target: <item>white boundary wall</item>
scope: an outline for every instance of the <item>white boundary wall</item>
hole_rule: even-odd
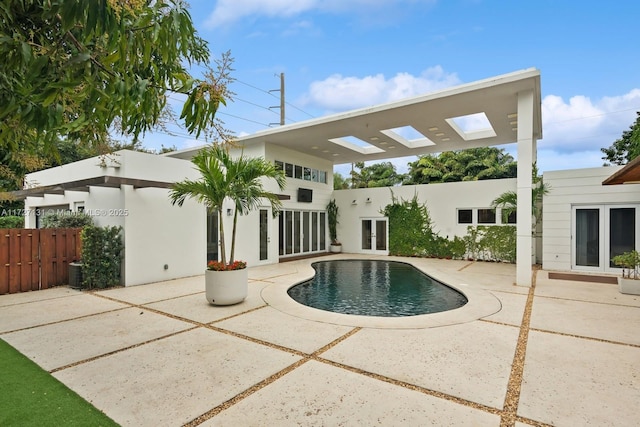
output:
[[[516,179],[499,179],[465,182],[443,183],[436,183],[423,185],[343,190],[334,191],[333,195],[339,208],[339,223],[337,228],[338,240],[343,244],[343,252],[352,253],[361,253],[361,219],[366,218],[383,218],[382,209],[392,201],[392,192],[397,199],[410,200],[417,194],[419,204],[426,204],[433,222],[434,230],[444,237],[465,236],[469,224],[458,224],[457,209],[465,209],[490,208],[492,201],[503,192],[516,190]]]

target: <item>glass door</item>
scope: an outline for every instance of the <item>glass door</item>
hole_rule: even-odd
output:
[[[619,268],[610,260],[615,256],[636,249],[637,243],[637,216],[635,207],[615,207],[611,206],[607,208],[608,223],[609,221],[607,248],[608,255],[607,259],[609,268]]]
[[[361,224],[361,249],[365,252],[387,254],[388,249],[387,246],[388,233],[387,226],[387,218],[379,219],[370,218],[372,219],[362,219]]]
[[[601,208],[590,208],[575,208],[574,214],[575,218],[575,246],[574,250],[575,258],[574,265],[577,267],[596,268],[600,268],[601,264],[600,253],[601,232],[602,228],[601,221]]]
[[[269,241],[268,228],[268,209],[260,209],[259,214],[259,234],[260,238],[259,245],[259,260],[268,260],[268,245]]]
[[[610,260],[615,256],[634,249],[638,250],[640,239],[640,214],[640,205],[597,205],[589,206],[573,207],[572,212],[573,226],[572,269],[611,272],[617,272],[618,268]]]
[[[280,212],[279,219],[279,255],[284,257],[305,254],[327,251],[326,226],[326,212],[318,211],[284,210]]]
[[[207,217],[207,261],[218,261],[219,241],[218,232],[219,234],[218,219],[218,212],[217,211],[213,212],[208,212]]]

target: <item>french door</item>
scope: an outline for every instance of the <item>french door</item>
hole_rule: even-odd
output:
[[[279,215],[279,256],[294,256],[322,252],[327,250],[326,226],[326,212],[322,211],[282,210]]]
[[[365,252],[377,253],[382,254],[387,254],[388,248],[387,246],[388,236],[387,218],[366,218],[361,220],[361,249]]]
[[[580,270],[611,272],[617,271],[617,267],[610,261],[613,257],[622,253],[639,248],[640,244],[640,205],[592,205],[588,206],[573,206],[572,211],[573,236],[572,243],[572,268]]]

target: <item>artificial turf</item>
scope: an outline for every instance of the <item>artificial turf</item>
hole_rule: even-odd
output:
[[[19,426],[119,426],[115,422],[19,352],[4,341],[0,339],[0,427]]]

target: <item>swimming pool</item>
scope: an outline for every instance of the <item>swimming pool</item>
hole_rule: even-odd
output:
[[[360,259],[356,260],[336,260],[317,262],[310,265],[316,270],[313,278],[290,288],[287,292],[290,297],[301,304],[318,309],[342,314],[387,317],[401,317],[437,313],[462,307],[468,302],[467,298],[460,292],[436,280],[409,264],[395,261]]]

